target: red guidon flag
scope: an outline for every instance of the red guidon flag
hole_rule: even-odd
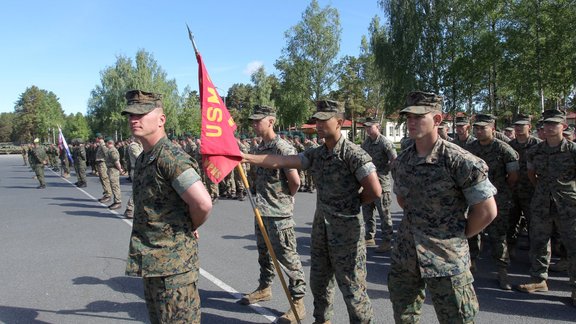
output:
[[[214,183],[218,183],[226,177],[241,161],[241,153],[233,132],[238,128],[212,82],[206,70],[200,54],[196,53],[197,60],[199,65],[199,75],[200,97],[202,117],[201,138],[201,146],[202,162],[204,170],[208,176]]]

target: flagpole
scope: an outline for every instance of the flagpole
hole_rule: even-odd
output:
[[[295,316],[297,323],[301,324],[301,322],[292,299],[282,272],[275,253],[269,238],[260,213],[255,204],[253,198],[249,189],[249,185],[243,169],[241,163],[238,163],[236,166],[241,177],[248,194],[254,213],[257,222],[260,230],[262,234],[269,253],[272,259],[275,268],[285,293],[290,305],[290,307]],[[199,53],[196,46],[193,35],[190,29],[186,23],[189,37],[195,52],[197,59],[199,59]],[[200,93],[202,94],[202,89],[200,89]]]
[[[291,310],[295,316],[297,322],[301,324],[301,321],[295,307],[282,272],[275,253],[270,241],[259,210],[255,205],[248,181],[241,163],[236,166],[238,172],[241,177],[249,198],[249,200],[252,206],[255,217],[273,262],[276,270],[279,276],[282,286],[287,297],[289,301]]]

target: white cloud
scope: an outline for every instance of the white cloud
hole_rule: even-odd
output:
[[[261,61],[253,61],[249,63],[248,63],[245,68],[243,72],[246,75],[250,76],[257,70],[262,66],[263,66],[263,62]]]

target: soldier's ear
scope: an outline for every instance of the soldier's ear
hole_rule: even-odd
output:
[[[441,114],[439,113],[435,113],[433,117],[434,123],[435,126],[439,126],[443,119]]]

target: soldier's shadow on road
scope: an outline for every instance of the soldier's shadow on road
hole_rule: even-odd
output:
[[[252,314],[257,312],[252,308],[238,303],[240,295],[236,296],[224,291],[216,291],[199,289],[199,293],[202,299],[201,303],[202,313],[201,323],[208,323],[269,323],[265,321],[259,322],[242,321],[237,319],[237,318],[234,314],[242,313],[245,314]],[[214,309],[221,313],[222,310],[229,312],[231,317],[224,317],[221,315],[212,314],[209,309]],[[265,307],[263,307],[277,316],[282,314],[276,310]]]
[[[104,208],[103,206],[99,205],[91,204],[73,203],[55,203],[49,205],[55,205],[65,207],[84,208],[95,208],[100,209]]]
[[[102,212],[91,211],[81,210],[77,210],[73,211],[64,211],[65,214],[73,216],[93,217],[104,218],[118,218],[121,217],[110,213],[106,211]],[[104,210],[107,208],[100,206],[101,209]]]
[[[41,321],[36,319],[39,314],[39,310],[27,308],[6,306],[0,306],[0,323],[22,323],[43,324],[48,322]]]
[[[107,286],[113,290],[120,293],[127,294],[127,293],[135,295],[143,299],[143,290],[142,279],[135,277],[123,276],[115,277],[103,280],[99,278],[88,276],[83,276],[72,279],[72,283],[79,286],[84,285],[103,285]]]
[[[148,322],[148,315],[145,303],[143,302],[136,302],[120,303],[101,300],[99,301],[95,301],[88,304],[82,309],[61,310],[56,312],[57,314],[89,317],[106,319],[110,322],[114,322],[116,320],[130,320],[124,317],[111,316],[107,314],[100,315],[96,313],[127,313],[130,319],[139,322]]]
[[[60,200],[65,201],[82,202],[93,202],[97,201],[93,199],[88,199],[69,197],[51,197],[49,198],[45,198],[43,199]]]

